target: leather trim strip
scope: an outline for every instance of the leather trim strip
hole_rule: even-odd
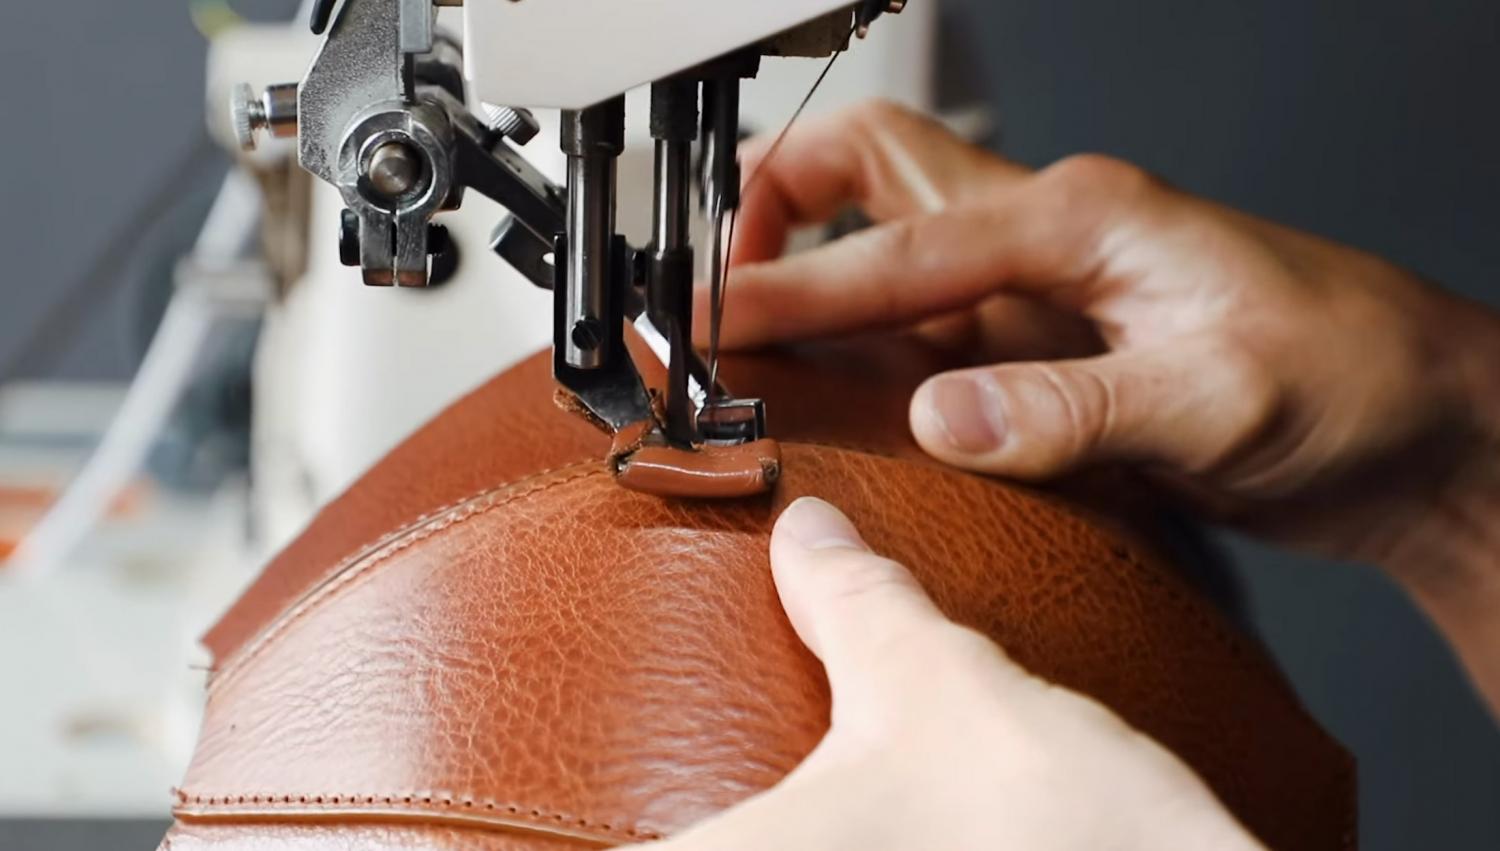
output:
[[[745,444],[730,446],[705,446],[689,450],[663,446],[640,446],[612,459],[616,482],[623,487],[656,496],[703,499],[728,499],[750,497],[768,492],[779,478],[781,470],[781,451],[776,440],[765,439]]]
[[[310,795],[197,797],[179,790],[173,812],[176,818],[203,822],[256,820],[323,821],[338,817],[363,817],[400,822],[508,829],[575,839],[604,847],[663,838],[661,834],[577,817],[488,800],[466,798],[434,793],[377,796],[363,795]]]

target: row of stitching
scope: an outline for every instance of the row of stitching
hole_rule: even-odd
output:
[[[419,813],[432,806],[462,812],[502,814],[546,829],[565,828],[582,830],[632,840],[661,839],[661,833],[565,813],[546,807],[529,807],[519,804],[443,791],[428,791],[382,794],[345,793],[335,794],[263,795],[251,794],[203,796],[175,789],[178,802],[177,812],[202,812],[202,808],[210,808],[227,814],[240,814],[247,805],[262,810],[298,810],[315,809],[321,812],[353,812],[372,809],[387,811],[397,808]]]
[[[489,495],[532,481],[545,478],[559,472],[585,466],[587,462],[575,462],[548,468],[512,481],[486,486],[463,497],[422,513],[393,532],[386,533],[353,549],[350,554],[341,559],[333,569],[322,575],[318,581],[290,605],[294,606],[313,595],[351,566],[371,556],[430,521]],[[258,632],[250,641],[245,642],[241,649],[224,660],[216,660],[219,664],[211,674],[216,675],[235,664],[235,660],[246,648],[260,640],[261,636]]]
[[[221,682],[232,678],[234,671],[242,668],[266,642],[285,628],[286,622],[305,606],[347,583],[351,572],[367,571],[372,566],[440,530],[472,518],[484,512],[463,511],[494,496],[530,483],[537,482],[559,473],[595,467],[598,462],[584,461],[550,468],[523,478],[478,491],[466,497],[425,513],[396,532],[387,534],[355,549],[353,554],[345,558],[319,583],[288,608],[287,612],[269,624],[232,656],[221,662],[207,684],[210,697]],[[791,442],[786,445],[791,445],[867,454],[891,460],[901,460],[899,456],[882,449],[853,443],[823,442]],[[486,506],[485,511],[572,479],[561,479],[542,488],[519,491],[503,502]],[[361,564],[372,559],[377,561]]]
[[[352,585],[371,574],[372,569],[410,547],[441,531],[461,524],[515,501],[563,484],[605,473],[596,462],[551,471],[556,477],[549,481],[541,481],[541,477],[531,477],[515,484],[483,494],[430,519],[426,523],[410,527],[378,549],[366,553],[338,570],[335,575],[293,606],[280,618],[270,624],[238,653],[224,665],[208,684],[208,701],[212,701],[215,692],[230,682],[276,637],[318,607],[325,600],[341,589]]]
[[[456,526],[516,500],[573,480],[601,473],[594,462],[581,462],[547,470],[501,486],[484,491],[426,514],[418,521],[370,546],[363,548],[333,571],[330,578],[296,603],[286,614],[269,625],[221,668],[208,684],[209,700],[221,683],[231,680],[273,638],[309,612],[317,603],[407,548],[442,530]],[[866,446],[832,442],[798,442],[787,444],[871,455],[896,462],[904,459]],[[1245,646],[1219,624],[1215,623],[1200,611],[1190,611],[1191,616],[1210,631],[1221,643],[1241,654]],[[550,482],[540,481],[563,471],[572,473]],[[1139,567],[1140,563],[1131,552],[1129,560]],[[1120,547],[1115,550],[1118,557],[1125,548]],[[535,487],[521,488],[535,482]],[[960,475],[958,471],[941,470]]]
[[[396,531],[382,535],[353,549],[351,554],[342,559],[289,607],[294,607],[314,595],[354,565],[372,556],[431,521],[468,504],[509,488],[547,477],[559,472],[587,465],[592,462],[584,461],[548,468],[512,481],[484,487],[463,497],[422,513]],[[850,442],[797,442],[793,445],[859,452],[895,460],[901,457],[886,449]],[[243,645],[237,652],[218,663],[211,673],[210,683],[229,669],[237,666],[239,657],[250,647],[263,641],[265,629],[269,629],[278,621],[274,621]]]

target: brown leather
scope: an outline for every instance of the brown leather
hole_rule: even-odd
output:
[[[546,359],[528,361],[447,410],[327,509],[273,565],[207,638],[217,657],[200,744],[177,798],[178,823],[163,845],[175,849],[433,849],[512,851],[613,845],[670,834],[773,784],[810,751],[827,727],[828,695],[820,667],[796,639],[779,608],[766,563],[766,536],[779,509],[803,494],[823,496],[846,510],[876,548],[909,565],[946,613],[998,639],[1017,660],[1053,681],[1094,696],[1183,757],[1250,828],[1276,849],[1352,848],[1354,788],[1351,759],[1309,718],[1259,648],[1236,634],[1138,539],[1053,498],[925,461],[906,436],[904,406],[912,383],[933,365],[889,342],[864,353],[764,357],[725,365],[739,392],[766,397],[783,451],[782,478],[771,495],[728,502],[666,500],[618,487],[606,462],[609,439],[552,406]],[[908,358],[904,369],[877,363],[894,351]]]

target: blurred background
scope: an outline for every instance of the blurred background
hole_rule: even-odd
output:
[[[504,274],[482,240],[499,212],[472,195],[454,231],[463,254],[456,277],[430,292],[367,291],[337,261],[332,223],[338,197],[308,183],[275,145],[237,163],[225,148],[223,104],[231,82],[273,83],[299,78],[313,45],[296,0],[74,2],[4,4],[0,11],[0,72],[14,84],[0,180],[0,246],[11,270],[0,282],[0,558],[27,542],[0,570],[0,849],[153,849],[168,820],[168,794],[193,746],[205,658],[195,641],[265,559],[379,455],[465,390],[546,342],[549,297]],[[961,128],[1013,158],[1038,167],[1069,153],[1098,150],[1138,162],[1188,190],[1383,254],[1468,296],[1500,306],[1500,5],[1491,0],[1414,4],[1391,0],[1277,0],[1232,4],[1167,0],[919,0],[838,65],[812,107],[821,111],[875,92],[946,113]],[[1400,594],[1371,569],[1299,558],[1226,535],[1251,620],[1316,716],[1359,757],[1363,848],[1500,848],[1500,737],[1441,642]],[[793,63],[766,76],[748,96],[750,122],[779,127],[819,68]],[[560,162],[546,134],[528,149],[555,178]]]

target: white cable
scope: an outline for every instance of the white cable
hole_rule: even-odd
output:
[[[110,504],[140,469],[192,376],[215,320],[239,305],[200,284],[177,287],[122,405],[82,470],[37,524],[27,533],[7,562],[7,572],[35,579],[57,571],[107,512]],[[253,180],[238,169],[231,169],[206,219],[192,257],[205,271],[223,269],[235,259],[257,226],[260,197]]]
[[[84,467],[53,506],[20,542],[7,567],[7,572],[30,579],[40,579],[56,571],[107,511],[108,507],[141,466],[190,377],[214,320],[214,311],[199,291],[179,289],[172,299],[139,370],[114,420]]]

